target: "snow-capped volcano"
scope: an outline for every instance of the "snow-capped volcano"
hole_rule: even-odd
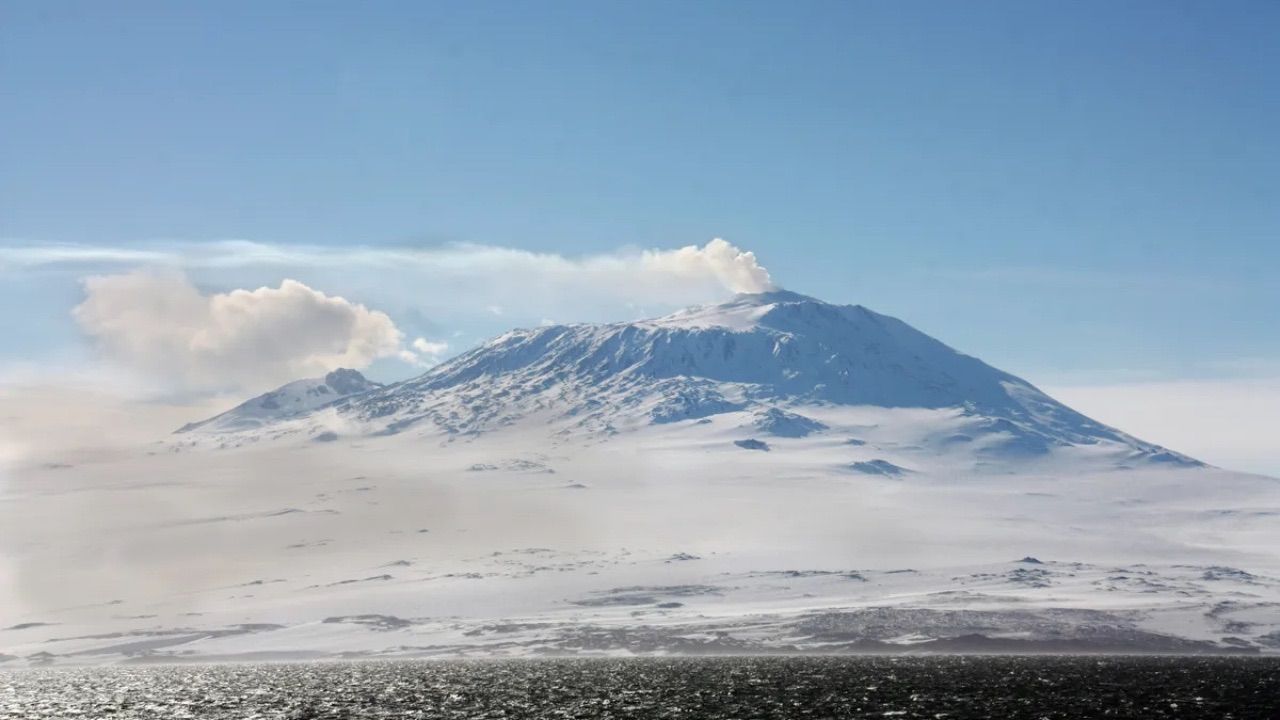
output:
[[[317,410],[333,411],[347,430],[369,435],[390,435],[407,431],[476,434],[531,421],[550,426],[558,436],[600,437],[645,427],[749,413],[754,428],[768,435],[803,436],[825,426],[808,415],[845,407],[936,410],[951,418],[924,440],[940,449],[967,443],[980,448],[987,458],[1039,456],[1059,447],[1103,445],[1121,451],[1126,460],[1141,458],[1182,463],[1195,462],[1097,423],[1050,398],[1027,382],[955,350],[899,320],[859,306],[838,306],[791,291],[739,295],[727,303],[687,309],[655,319],[607,324],[556,325],[508,332],[411,380],[383,387],[360,379],[343,391],[317,395],[316,380],[293,383],[213,419],[183,429],[233,433],[291,420],[290,428],[329,433],[322,420],[297,422]]]
[[[833,305],[790,292],[770,292],[644,321],[513,330],[408,381],[381,387],[350,370],[287,385],[161,442],[85,459],[49,458],[0,485],[0,566],[37,605],[19,612],[0,602],[0,659],[20,663],[465,655],[502,656],[587,653],[981,651],[1280,652],[1280,481],[1202,465],[1081,416],[1023,381],[865,307]]]

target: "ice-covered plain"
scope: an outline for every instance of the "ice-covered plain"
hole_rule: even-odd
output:
[[[1280,649],[1280,482],[1209,466],[1086,418],[1021,380],[950,348],[892,317],[778,290],[641,322],[514,330],[406,382],[381,386],[350,371],[292,384],[144,446],[83,463],[33,462],[12,473],[0,499],[0,568],[15,599],[0,623],[0,657],[7,665],[216,659],[630,653],[1029,651],[1273,652]]]

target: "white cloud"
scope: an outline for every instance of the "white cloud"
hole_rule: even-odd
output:
[[[414,340],[412,344],[413,349],[420,353],[430,356],[438,356],[448,351],[449,343],[443,341],[435,342],[419,337]]]
[[[387,315],[339,297],[332,297],[294,280],[284,280],[279,286],[204,295],[181,272],[139,272],[91,277],[84,281],[85,300],[72,311],[82,331],[93,340],[106,358],[171,389],[202,392],[229,389],[258,390],[341,367],[365,368],[374,359],[399,353],[403,336]]]
[[[1255,472],[1280,477],[1280,446],[1276,438],[1276,428],[1280,428],[1280,377],[1197,380],[1180,380],[1104,385],[1045,387],[1046,392],[1087,415],[1136,436],[1228,469]]]
[[[429,368],[439,363],[443,354],[447,352],[450,346],[446,341],[431,341],[419,336],[410,345],[410,349],[404,349],[397,352],[397,357],[404,363],[421,368]]]

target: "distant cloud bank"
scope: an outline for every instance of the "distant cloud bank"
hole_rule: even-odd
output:
[[[1210,463],[1234,470],[1254,472],[1280,477],[1280,455],[1277,451],[1276,428],[1280,427],[1280,375],[1177,380],[1090,385],[1065,385],[1044,387],[1051,395],[1088,415],[1139,437],[1183,452]]]

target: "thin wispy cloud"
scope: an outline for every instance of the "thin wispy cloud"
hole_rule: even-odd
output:
[[[628,250],[576,257],[488,245],[460,243],[427,248],[271,244],[242,240],[153,243],[133,248],[79,244],[13,244],[0,246],[0,268],[29,268],[47,266],[157,265],[188,269],[279,268],[321,268],[412,269],[433,274],[454,275],[499,274],[507,281],[519,280],[521,272],[537,278],[571,280],[575,277],[607,283],[627,279],[639,285],[694,284],[715,284],[733,292],[762,292],[775,287],[769,274],[752,253],[721,239],[714,239],[702,246],[692,245],[675,249]]]
[[[144,249],[76,244],[29,244],[14,243],[0,246],[0,270],[13,270],[56,265],[143,264],[174,264],[178,256],[171,251],[162,249]]]

